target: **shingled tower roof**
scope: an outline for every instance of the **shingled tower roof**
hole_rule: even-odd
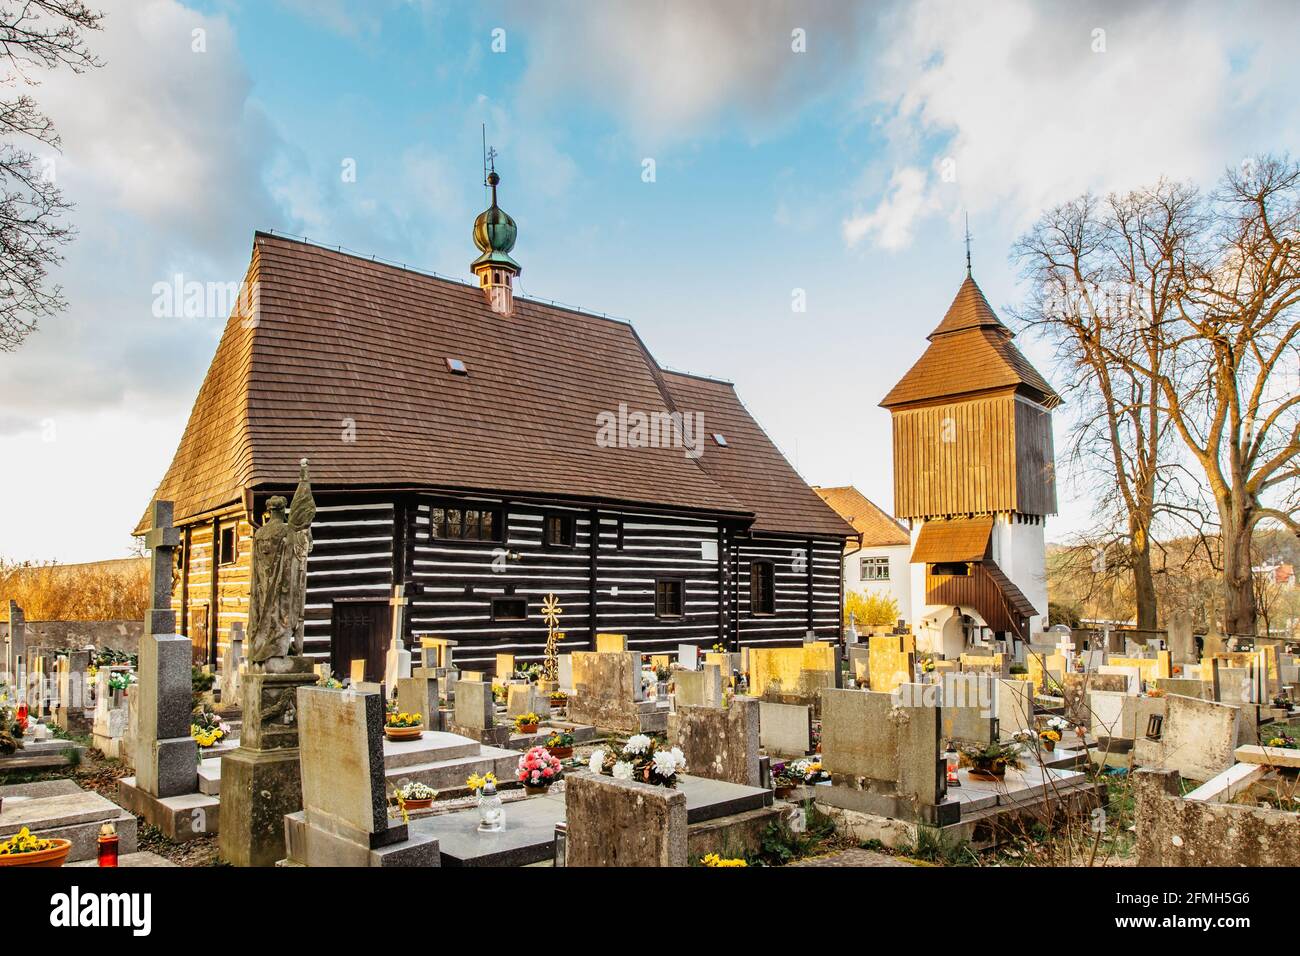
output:
[[[886,408],[965,397],[978,393],[1011,388],[1050,409],[1058,405],[1061,399],[1012,342],[1013,334],[998,318],[974,279],[967,275],[943,319],[928,337],[931,344],[922,356],[879,404]]]

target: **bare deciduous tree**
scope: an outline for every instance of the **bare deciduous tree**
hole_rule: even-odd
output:
[[[1089,194],[1046,212],[1013,250],[1032,289],[1028,304],[1014,315],[1027,327],[1036,330],[1056,346],[1058,359],[1068,371],[1064,392],[1076,409],[1069,456],[1071,468],[1093,492],[1102,540],[1119,548],[1104,547],[1107,572],[1130,576],[1138,629],[1157,628],[1157,600],[1152,565],[1153,527],[1162,508],[1176,496],[1169,494],[1176,473],[1167,450],[1172,422],[1163,412],[1161,392],[1152,370],[1164,367],[1165,342],[1158,330],[1173,312],[1180,290],[1180,247],[1198,215],[1194,190],[1164,181],[1152,189],[1099,199]],[[1142,367],[1115,359],[1115,355],[1140,355]]]
[[[0,101],[0,350],[10,351],[18,347],[40,320],[66,306],[59,287],[50,283],[49,269],[62,260],[58,248],[72,239],[73,232],[62,217],[71,207],[56,184],[52,161],[39,157],[23,144],[40,144],[55,152],[61,141],[51,119],[45,115],[29,92],[18,92],[38,85],[37,72],[64,67],[79,73],[101,64],[85,46],[84,31],[100,29],[102,15],[78,0],[24,0],[0,4],[0,83],[12,93]]]

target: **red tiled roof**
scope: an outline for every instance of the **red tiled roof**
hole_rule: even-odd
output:
[[[293,486],[300,458],[309,457],[316,488],[434,487],[645,504],[743,517],[755,512],[770,513],[776,503],[761,495],[753,505],[734,496],[732,483],[715,481],[706,464],[687,458],[681,448],[600,447],[597,443],[598,415],[620,409],[667,414],[673,410],[662,372],[630,325],[517,297],[510,318],[491,312],[477,288],[293,240],[257,233],[249,275],[256,283],[251,317],[232,314],[176,454],[155,496],[176,501],[176,519],[182,521],[238,500],[244,488]],[[795,475],[803,496],[769,455],[759,465],[781,474],[753,476],[755,490],[770,482],[798,498],[817,498]],[[461,377],[448,372],[447,358],[464,360],[470,374]]]
[[[951,399],[993,390],[1016,389],[1051,409],[1060,403],[1060,398],[1012,342],[1013,335],[997,318],[975,281],[967,276],[943,320],[928,337],[930,344],[922,356],[879,403],[884,408],[944,399]]]
[[[880,547],[910,544],[910,535],[907,529],[853,486],[823,488],[814,486],[814,491],[834,510],[851,525],[861,538],[861,547]]]

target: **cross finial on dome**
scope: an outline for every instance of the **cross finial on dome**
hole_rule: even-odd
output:
[[[969,216],[968,211],[965,215],[965,238],[966,260],[967,274],[970,278],[972,274],[971,255],[971,241],[972,237],[969,228]]]

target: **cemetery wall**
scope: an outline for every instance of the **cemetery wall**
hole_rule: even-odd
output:
[[[80,648],[92,643],[97,649],[110,648],[128,654],[137,654],[139,640],[143,630],[143,620],[105,621],[29,621],[25,624],[25,643],[28,660],[43,653],[72,648]],[[0,642],[7,641],[9,625],[7,621],[0,621]]]
[[[1243,805],[1188,800],[1179,796],[1180,775],[1174,770],[1139,770],[1133,775],[1136,800],[1137,866],[1267,866],[1300,867],[1300,814]]]

